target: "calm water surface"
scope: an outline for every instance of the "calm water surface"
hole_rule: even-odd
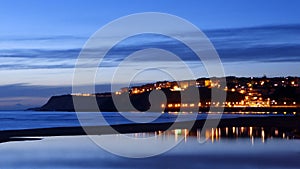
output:
[[[262,128],[247,128],[238,127],[234,128],[215,128],[202,131],[198,130],[189,132],[187,129],[181,129],[164,132],[160,131],[149,133],[141,133],[125,134],[129,137],[138,138],[157,137],[156,142],[158,147],[167,143],[183,138],[181,142],[171,150],[159,155],[153,157],[137,159],[127,158],[118,156],[106,151],[95,144],[86,136],[51,137],[41,138],[41,140],[12,142],[4,143],[0,143],[0,168],[22,168],[26,169],[43,168],[52,168],[65,169],[69,168],[84,169],[89,168],[93,169],[100,168],[180,168],[201,168],[205,169],[210,168],[216,168],[229,169],[234,168],[243,169],[264,168],[271,169],[275,168],[280,169],[298,169],[300,165],[299,161],[300,157],[300,140],[294,139],[282,131],[277,129],[271,130],[266,130]],[[120,150],[128,153],[137,152],[136,145],[127,145]],[[111,144],[115,144],[120,135],[106,135],[111,140]],[[146,148],[138,152],[142,154],[151,151]],[[208,140],[203,143],[198,142],[203,137]],[[119,147],[125,146],[121,143],[118,143]]]
[[[80,126],[76,112],[48,112],[26,111],[0,111],[0,130],[25,129],[40,128],[59,127],[63,127]],[[122,113],[112,112],[102,112],[102,116],[106,119],[104,120],[100,120],[94,117],[99,113],[91,112],[85,112],[83,113],[79,113],[81,118],[85,125],[89,125],[91,126],[98,125],[117,124],[140,123],[151,122],[155,123],[168,122],[174,122],[175,120],[182,121],[186,121],[198,119],[207,119],[208,115],[207,113],[187,113],[181,114],[180,119],[177,118],[179,113],[142,113],[126,112]],[[257,114],[223,114],[221,118],[232,118],[250,116],[271,116],[272,114],[267,115]],[[209,113],[209,118],[220,118],[220,114],[210,114]]]
[[[33,169],[37,168],[58,169],[74,169],[131,168],[177,168],[230,169],[234,168],[241,169],[296,169],[300,168],[300,140],[294,139],[295,137],[290,130],[274,128],[248,127],[227,127],[223,128],[210,128],[203,130],[196,130],[190,131],[186,129],[180,129],[163,132],[159,131],[148,133],[138,133],[126,134],[125,136],[135,139],[150,138],[154,138],[156,149],[165,148],[162,146],[176,142],[180,143],[170,150],[159,155],[147,158],[136,159],[121,157],[111,153],[99,147],[87,136],[63,136],[39,138],[29,141],[20,141],[0,143],[0,169]],[[0,130],[67,126],[80,126],[76,114],[71,112],[7,112],[0,112],[0,117],[1,121],[0,126]],[[140,150],[136,144],[125,144],[117,140],[122,135],[105,135],[93,137],[106,137],[109,145],[117,147],[123,154],[140,153],[141,155],[146,154],[154,148],[146,146]],[[111,124],[129,123],[132,121],[126,120],[118,113],[103,113]],[[127,113],[126,115],[141,121],[152,119],[157,115],[149,114],[143,114]],[[176,114],[163,114],[154,122],[167,122],[176,120]],[[86,113],[86,120],[92,124],[101,125],[98,121],[94,121],[92,113]],[[234,118],[242,115],[228,114],[224,118]],[[206,118],[206,114],[199,114],[197,119]],[[187,114],[183,120],[189,120],[191,116]],[[202,140],[206,140],[203,144]]]

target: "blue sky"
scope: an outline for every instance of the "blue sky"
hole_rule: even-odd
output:
[[[0,77],[0,109],[14,109],[41,105],[52,95],[71,93],[71,88],[74,64],[81,48],[89,37],[100,28],[111,21],[123,16],[139,12],[161,12],[173,14],[188,20],[205,32],[215,46],[224,65],[226,75],[247,76],[261,76],[265,74],[269,76],[300,76],[299,66],[300,62],[300,9],[299,11],[300,1],[294,0],[287,1],[281,0],[272,0],[268,1],[254,0],[249,1],[239,0],[177,1],[154,1],[146,0],[142,2],[138,0],[116,1],[118,0],[94,1],[90,0],[84,1],[75,0],[71,1],[47,0],[43,1],[33,0],[2,0],[0,8]],[[130,46],[118,48],[115,52],[115,58],[107,62],[108,66],[107,70],[116,65],[121,53],[131,50]],[[101,90],[108,90],[107,82],[103,76],[97,88]],[[170,41],[164,41],[163,48],[169,49],[175,45]],[[147,46],[147,42],[138,44],[137,48]],[[154,37],[154,42],[159,44],[162,39]],[[186,54],[186,59],[192,63],[190,56]],[[203,71],[196,64],[196,70]]]

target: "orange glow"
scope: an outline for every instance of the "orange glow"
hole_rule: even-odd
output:
[[[243,127],[241,127],[241,133],[244,133],[245,128]]]
[[[228,128],[227,126],[225,130],[226,132],[226,136],[228,136]]]
[[[278,136],[279,132],[277,128],[275,131],[275,136]]]
[[[261,134],[262,140],[263,144],[265,141],[265,133],[263,128]]]
[[[211,138],[213,144],[214,141],[214,129],[212,127],[211,132]]]

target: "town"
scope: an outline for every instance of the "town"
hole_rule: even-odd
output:
[[[215,77],[209,78],[201,78],[194,80],[172,81],[160,81],[139,86],[125,87],[112,93],[84,94],[71,94],[77,96],[92,96],[94,95],[98,97],[111,97],[111,95],[120,96],[128,93],[130,96],[139,95],[150,92],[154,90],[162,90],[166,93],[178,93],[183,92],[191,87],[198,87],[200,95],[203,95],[198,104],[190,103],[182,103],[179,101],[169,101],[165,104],[161,103],[161,108],[165,108],[169,109],[176,108],[185,108],[198,106],[199,108],[212,107],[216,107],[220,106],[228,108],[258,107],[263,108],[297,108],[300,104],[300,77],[272,77],[270,78],[265,76],[261,77],[240,77],[228,76],[226,79],[226,86],[222,86],[221,83],[222,78]],[[226,91],[227,95],[226,101],[222,102],[212,102],[209,95],[212,88],[215,88]]]

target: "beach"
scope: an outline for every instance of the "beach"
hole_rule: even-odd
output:
[[[25,169],[36,168],[50,168],[63,169],[74,168],[78,169],[113,168],[167,168],[222,168],[227,169],[234,168],[245,169],[249,168],[280,169],[295,169],[299,168],[300,148],[300,141],[296,140],[270,139],[266,142],[262,142],[260,137],[253,140],[244,138],[234,139],[223,139],[213,142],[210,140],[202,145],[198,143],[196,137],[189,137],[171,150],[157,156],[146,158],[136,159],[121,157],[110,153],[97,146],[86,136],[56,136],[54,137],[45,137],[41,140],[4,143],[0,144],[0,157],[1,159],[0,168],[12,169],[15,168]],[[111,135],[112,137],[117,138],[117,135]],[[134,149],[134,146],[129,148]]]
[[[108,134],[129,133],[149,132],[169,130],[190,128],[193,130],[197,129],[202,128],[205,122],[209,124],[214,124],[219,122],[218,127],[253,127],[276,128],[284,128],[293,132],[294,137],[298,138],[300,136],[299,131],[300,133],[300,116],[274,116],[268,117],[262,116],[264,117],[243,117],[228,119],[218,119],[200,120],[192,121],[160,123],[154,123],[124,124],[105,126],[85,126],[84,129],[89,130],[89,134],[98,135]],[[28,137],[51,136],[66,136],[83,135],[87,135],[83,128],[79,126],[80,127],[63,127],[43,128],[33,129],[11,130],[6,130],[0,131],[0,138],[1,142],[9,141],[13,137]],[[209,125],[205,127],[217,127]],[[114,130],[110,129],[113,128]]]
[[[11,119],[2,120],[6,125],[0,132],[0,168],[22,168],[26,169],[35,168],[56,168],[60,169],[73,168],[81,169],[86,168],[181,168],[246,168],[299,168],[300,148],[299,132],[300,126],[299,122],[300,117],[296,115],[237,115],[225,114],[217,126],[207,125],[205,129],[202,128],[205,123],[213,124],[220,120],[214,116],[204,120],[207,115],[200,114],[196,121],[190,121],[191,114],[184,114],[183,119],[175,122],[177,115],[171,114],[165,114],[153,123],[128,123],[115,114],[104,114],[108,121],[112,122],[110,118],[117,119],[112,125],[97,124],[91,120],[92,115],[87,113],[87,119],[94,125],[81,127],[75,114],[71,112],[1,112],[5,115],[11,113]],[[146,158],[128,158],[119,156],[96,144],[91,138],[101,138],[108,141],[108,145],[116,147],[121,154],[137,156],[147,155],[155,149],[144,145],[142,150],[135,144],[126,144],[119,140],[121,136],[137,139],[153,137],[156,150],[163,149],[165,145],[177,143],[175,146],[159,155]],[[149,113],[136,115],[132,113],[126,113],[127,116],[132,115],[137,119],[147,121],[158,115]],[[36,119],[44,121],[43,125],[34,125]],[[31,126],[21,126],[26,122],[30,124],[32,120]],[[61,119],[67,123],[61,124]]]

